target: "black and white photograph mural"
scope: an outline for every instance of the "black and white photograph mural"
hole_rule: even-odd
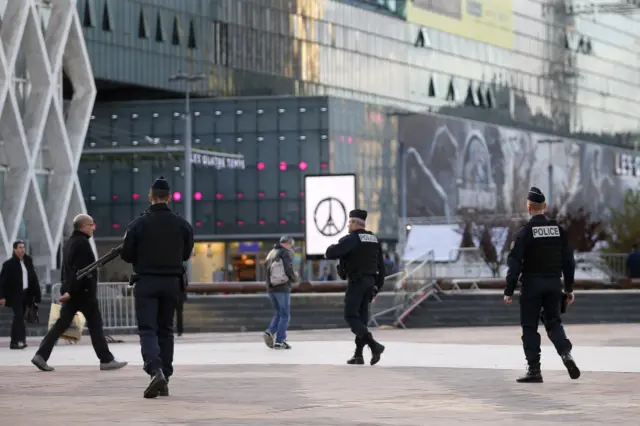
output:
[[[469,211],[492,214],[526,213],[526,195],[530,186],[538,186],[547,196],[550,206],[564,212],[583,208],[595,216],[604,218],[611,207],[618,205],[627,189],[636,188],[640,180],[640,154],[604,146],[567,139],[562,140],[546,135],[462,119],[430,115],[413,115],[399,118],[399,140],[408,150],[407,173],[407,213],[408,217],[450,216]],[[550,164],[552,168],[553,189],[549,190]]]

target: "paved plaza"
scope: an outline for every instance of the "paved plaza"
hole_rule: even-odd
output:
[[[117,358],[130,361],[131,365],[117,372],[100,372],[88,338],[79,345],[59,344],[49,363],[58,369],[52,373],[39,372],[29,363],[39,339],[31,339],[27,351],[9,351],[6,340],[0,340],[0,424],[25,426],[46,424],[93,425],[295,425],[316,426],[363,425],[554,425],[558,424],[600,425],[604,424],[637,425],[640,412],[640,325],[569,326],[568,331],[575,345],[574,355],[584,374],[577,382],[570,380],[552,347],[543,348],[544,384],[517,384],[514,379],[523,372],[524,364],[518,329],[514,327],[414,330],[377,330],[375,334],[388,348],[378,366],[348,366],[343,364],[353,351],[352,338],[347,330],[294,332],[290,336],[292,351],[272,351],[263,346],[259,334],[205,334],[185,336],[177,340],[176,351],[176,374],[171,383],[171,398],[143,400],[142,392],[147,383],[135,337],[123,337],[124,342],[110,345]]]

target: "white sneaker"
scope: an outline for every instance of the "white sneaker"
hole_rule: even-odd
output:
[[[274,334],[273,334],[266,331],[263,334],[263,339],[266,346],[270,348],[274,348]]]
[[[274,344],[273,348],[279,350],[286,350],[291,349],[291,346],[285,341],[283,342]]]

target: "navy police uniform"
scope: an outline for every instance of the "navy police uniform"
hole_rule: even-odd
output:
[[[145,372],[153,378],[145,393],[145,397],[156,397],[164,391],[168,392],[166,385],[173,372],[174,341],[173,332],[173,319],[181,294],[185,290],[184,269],[184,262],[189,259],[194,245],[193,231],[188,222],[171,211],[166,203],[155,203],[148,208],[145,213],[131,222],[125,235],[121,256],[124,261],[133,265],[134,275],[132,279],[138,329]],[[156,189],[169,192],[168,182],[161,177],[153,183],[152,190]]]
[[[545,327],[549,337],[572,377],[580,374],[571,355],[572,345],[565,333],[560,316],[563,297],[561,274],[564,275],[564,289],[566,293],[572,293],[573,289],[575,266],[573,253],[569,245],[566,231],[555,221],[542,214],[538,214],[531,217],[530,221],[520,230],[512,244],[507,262],[508,266],[505,295],[511,297],[520,278],[522,284],[520,299],[520,312],[523,347],[529,368],[526,375],[517,381],[522,382],[542,382],[540,367],[541,338],[537,330],[542,309],[544,311]],[[544,204],[546,198],[538,188],[532,186],[527,199],[533,203]]]
[[[340,260],[338,271],[341,278],[348,281],[344,304],[344,317],[355,337],[356,349],[354,356],[347,362],[351,364],[364,364],[363,353],[364,346],[369,346],[372,352],[371,365],[375,365],[380,360],[380,356],[384,350],[384,346],[375,341],[367,326],[369,319],[369,305],[377,293],[381,290],[384,283],[384,264],[381,246],[376,236],[363,228],[368,213],[363,210],[354,210],[349,213],[350,220],[362,226],[361,228],[353,230],[347,235],[340,239],[338,243],[327,248],[325,256],[328,259]]]

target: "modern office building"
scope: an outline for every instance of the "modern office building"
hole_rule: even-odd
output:
[[[516,124],[604,143],[629,143],[638,128],[638,100],[637,59],[640,35],[638,7],[610,0],[618,6],[565,7],[563,2],[521,0],[484,2],[445,1],[335,0],[197,0],[154,5],[135,0],[78,0],[101,99],[165,97],[179,89],[166,79],[178,69],[208,74],[208,80],[193,87],[199,95],[214,96],[298,95],[303,96],[329,95],[416,111],[430,110]]]
[[[290,235],[297,239],[299,248],[304,249],[304,176],[334,173],[356,173],[359,178],[357,198],[359,206],[370,211],[369,226],[385,242],[397,239],[397,147],[384,132],[381,109],[371,109],[358,102],[324,97],[244,97],[224,100],[198,99],[192,102],[193,146],[208,152],[239,154],[243,155],[243,167],[227,168],[224,164],[205,161],[193,166],[193,194],[184,193],[184,153],[167,150],[182,145],[184,139],[183,100],[104,103],[96,106],[87,139],[79,174],[89,210],[97,223],[96,238],[109,246],[119,243],[128,223],[148,206],[149,185],[157,176],[164,175],[175,192],[172,205],[179,214],[183,214],[185,197],[193,199],[193,222],[197,240],[194,279],[209,280],[213,271],[226,264],[225,258],[233,265],[237,279],[242,278],[243,268],[255,279],[255,267],[281,235]],[[206,270],[198,261],[199,254],[208,260]]]
[[[78,165],[96,93],[92,72],[83,38],[81,23],[72,1],[56,0],[44,2],[33,0],[10,1],[2,0],[0,4],[1,27],[0,36],[0,260],[12,255],[12,243],[18,239],[25,240],[43,283],[50,282],[49,272],[56,267],[58,248],[73,215],[86,211],[77,173]],[[69,95],[67,103],[62,100],[62,78],[63,70],[67,77]]]
[[[397,134],[398,114],[430,113],[469,119],[465,128],[479,123],[558,138],[635,150],[640,118],[636,113],[640,97],[637,57],[640,51],[639,9],[626,1],[584,8],[574,3],[529,0],[462,2],[461,0],[193,0],[152,4],[138,0],[77,0],[99,96],[92,133],[109,144],[140,140],[150,124],[132,124],[131,113],[147,117],[154,109],[168,117],[159,126],[173,126],[162,131],[169,144],[182,145],[184,139],[180,117],[184,86],[168,81],[178,71],[205,74],[207,78],[189,87],[195,97],[216,98],[205,102],[208,111],[232,108],[238,97],[273,97],[273,103],[284,102],[286,96],[301,97],[300,103],[326,98],[329,119],[326,147],[315,159],[294,155],[282,160],[270,150],[264,173],[287,161],[287,174],[297,173],[296,185],[307,170],[289,171],[302,160],[311,166],[326,163],[322,172],[358,172],[357,160],[342,158],[342,153],[389,153],[379,167],[400,167],[401,148],[416,145],[415,137],[403,142]],[[256,233],[301,233],[299,193],[262,202],[275,206],[271,211],[277,221],[274,230],[245,222],[243,210],[249,200],[231,201],[226,194],[219,201],[234,207],[217,212],[210,209],[197,226],[199,237],[205,242],[255,242]],[[228,193],[239,188],[234,179],[242,180],[242,185],[255,185],[255,165],[260,160],[239,127],[232,128],[232,120],[222,123],[226,137],[216,136],[217,129],[199,138],[201,144],[239,152],[242,143],[248,167],[241,171],[197,170],[197,181],[228,182]],[[139,206],[119,207],[120,200],[91,199],[93,180],[81,176],[88,208],[109,225],[97,231],[101,238],[114,237],[121,231],[126,214],[132,214]],[[397,185],[382,195],[392,197],[372,206],[374,216],[388,217],[383,205],[398,205]],[[118,115],[118,141],[108,137],[109,115]],[[274,136],[288,138],[308,131],[302,128],[274,132]],[[166,168],[173,160],[158,163],[148,176]],[[341,114],[331,113],[332,105],[345,105]],[[156,100],[157,103],[128,104],[129,101]],[[274,188],[295,184],[283,179]],[[338,120],[354,120],[337,129]],[[365,176],[359,176],[359,187],[366,187]],[[205,205],[195,204],[196,217]],[[96,159],[87,158],[86,172]],[[237,116],[233,126],[245,126]],[[231,98],[224,107],[218,99]],[[180,171],[173,185],[180,186]],[[194,116],[195,133],[200,119]]]

